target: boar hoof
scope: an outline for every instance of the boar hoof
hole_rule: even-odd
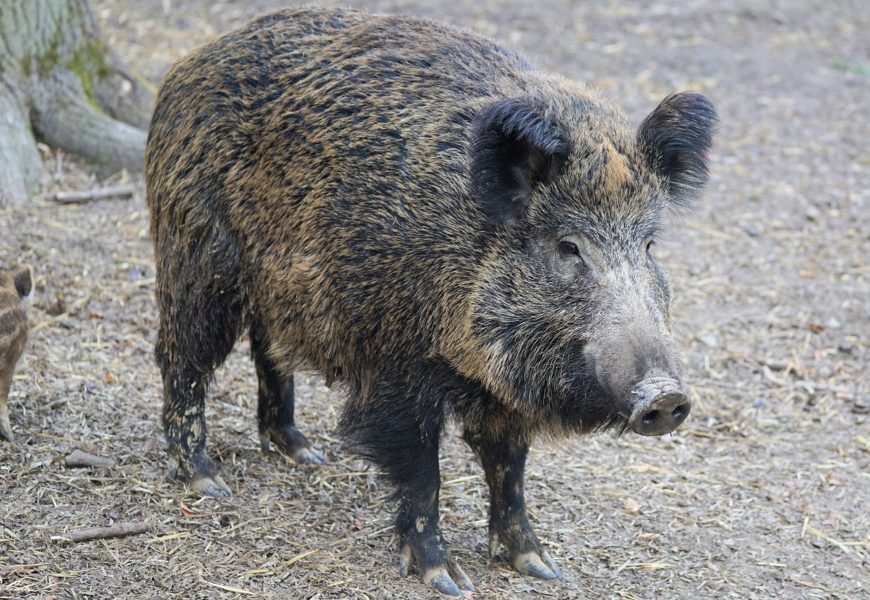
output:
[[[423,570],[421,576],[423,583],[446,595],[455,596],[470,596],[474,589],[473,584],[455,560],[449,554],[445,556],[428,556],[423,559],[428,563],[436,562],[437,563]],[[415,557],[411,544],[405,542],[400,552],[400,560],[399,569],[401,577],[407,576],[410,570],[410,566]],[[430,547],[423,547],[422,552],[437,553],[437,549]]]
[[[489,548],[491,557],[495,557],[500,546],[504,546],[507,553],[508,559],[515,570],[524,575],[547,580],[561,578],[561,573],[552,557],[544,550],[524,516],[522,522],[506,528],[497,528],[495,523],[490,526]],[[503,533],[499,534],[500,529]]]
[[[227,497],[231,497],[231,490],[219,475],[213,475],[209,476],[200,476],[193,479],[191,483],[191,488],[195,491],[201,494],[218,498]]]
[[[560,571],[551,557],[546,551],[537,552],[535,551],[529,551],[517,555],[513,558],[512,565],[521,574],[547,580],[552,579],[556,579],[560,577]]]
[[[459,587],[444,567],[436,567],[423,574],[423,582],[443,594],[453,596],[462,596],[466,591],[469,592],[472,590],[465,590]]]
[[[3,414],[0,411],[0,441],[5,441],[12,442],[13,440],[12,432],[10,422],[7,414]]]
[[[301,464],[323,464],[327,461],[322,453],[312,448],[310,443],[304,435],[296,428],[291,426],[280,428],[270,428],[260,432],[260,442],[262,451],[267,453],[270,449],[270,442],[274,444],[278,451],[293,458],[297,462]]]
[[[293,457],[298,463],[305,464],[324,464],[326,461],[324,455],[320,452],[312,448],[302,448],[297,451]]]

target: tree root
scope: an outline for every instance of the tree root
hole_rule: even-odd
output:
[[[112,60],[111,69],[109,73],[93,82],[93,95],[100,108],[113,118],[143,130],[147,130],[149,122],[155,90],[145,81],[132,74],[118,61]]]
[[[49,144],[94,161],[113,172],[125,168],[141,171],[147,135],[143,130],[111,118],[88,102],[77,77],[70,71],[57,70],[51,77],[40,82],[32,94],[34,127],[39,136]]]

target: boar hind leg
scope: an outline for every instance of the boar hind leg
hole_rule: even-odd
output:
[[[203,494],[218,497],[226,497],[231,495],[230,489],[218,474],[213,462],[206,453],[205,396],[210,375],[202,374],[188,368],[178,367],[167,369],[164,373],[164,398],[163,423],[170,456],[175,464],[171,472],[171,476],[184,478],[190,481],[191,488]]]
[[[251,328],[251,340],[252,354],[258,378],[258,422],[261,447],[265,453],[270,449],[270,442],[276,446],[279,451],[293,458],[299,463],[322,464],[325,460],[322,454],[313,448],[303,433],[295,427],[294,410],[294,379],[292,373],[286,374],[279,371],[267,354],[268,346],[262,328],[255,324]]]
[[[213,462],[206,453],[205,397],[215,369],[227,358],[241,329],[243,304],[236,288],[224,282],[235,281],[214,268],[212,261],[216,252],[200,251],[172,261],[158,259],[157,299],[160,312],[160,318],[155,355],[162,374],[164,387],[163,424],[170,457],[176,463],[171,475],[189,479],[192,488],[202,494],[219,497],[231,495],[230,489],[218,474]],[[221,248],[215,242],[210,248]]]
[[[484,434],[466,430],[464,437],[481,459],[490,493],[490,520],[489,524],[490,552],[494,557],[500,544],[506,547],[509,560],[514,568],[523,574],[545,579],[557,578],[560,573],[555,563],[539,542],[527,518],[524,497],[524,471],[529,445],[523,441],[510,439],[504,434],[497,439],[490,439]]]

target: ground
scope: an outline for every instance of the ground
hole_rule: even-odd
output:
[[[453,432],[443,453],[443,527],[452,549],[484,598],[699,598],[858,598],[870,595],[870,380],[870,163],[867,107],[870,103],[870,4],[858,1],[586,2],[557,1],[500,3],[465,0],[371,3],[369,8],[428,16],[481,31],[532,56],[540,66],[599,87],[638,122],[665,94],[682,89],[700,90],[716,101],[722,117],[709,187],[698,210],[678,217],[658,249],[673,278],[675,330],[695,404],[691,418],[677,433],[664,438],[586,437],[535,448],[527,470],[531,519],[565,574],[562,581],[544,582],[520,576],[486,552],[486,495],[480,469]],[[211,449],[235,495],[229,500],[200,499],[168,479],[159,420],[161,393],[151,351],[155,335],[154,270],[142,193],[132,198],[65,207],[37,197],[28,207],[0,212],[0,260],[33,264],[36,283],[30,344],[17,373],[10,400],[15,443],[0,445],[0,598],[229,598],[245,595],[268,598],[433,598],[415,578],[399,579],[387,488],[374,471],[345,451],[334,433],[342,391],[327,389],[316,375],[303,377],[299,386],[299,423],[331,463],[304,468],[279,455],[260,453],[255,426],[255,378],[244,340],[218,375],[208,413]],[[105,35],[131,65],[155,84],[169,65],[196,45],[280,3],[258,0],[244,2],[91,0]],[[92,168],[44,148],[57,189],[84,189],[97,184]],[[147,521],[152,531],[130,538],[71,544],[64,537],[72,530],[129,521]],[[114,459],[111,469],[65,468],[63,458],[76,448]]]

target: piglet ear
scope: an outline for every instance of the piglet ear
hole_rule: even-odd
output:
[[[511,223],[519,217],[536,185],[549,183],[556,177],[570,150],[562,127],[545,116],[545,109],[528,98],[509,98],[497,101],[483,108],[477,115],[473,123],[471,154],[471,193],[486,216],[488,226]]]
[[[16,291],[21,299],[22,298],[30,294],[32,287],[32,282],[31,271],[29,267],[21,267],[13,273],[13,281]]]
[[[717,116],[713,104],[704,96],[694,93],[679,93],[666,97],[641,125],[638,134],[638,142],[651,167],[668,182],[669,190],[673,201],[679,204],[688,204],[698,196],[701,189],[708,179],[708,156],[717,122]]]

